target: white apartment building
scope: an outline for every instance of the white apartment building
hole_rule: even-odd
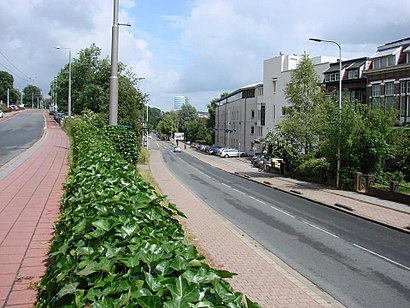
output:
[[[263,136],[269,131],[274,129],[286,116],[284,108],[290,105],[285,98],[284,92],[286,86],[291,80],[291,73],[297,66],[302,56],[292,55],[282,55],[281,55],[264,61],[263,74],[264,100],[266,106],[265,117],[266,124],[258,129],[262,130],[259,135]],[[321,80],[323,80],[323,72],[328,69],[331,63],[337,61],[337,58],[333,57],[328,57],[318,56],[311,59],[314,65],[316,73],[320,76]]]
[[[302,56],[282,54],[278,56],[264,61],[263,70],[263,83],[257,83],[243,87],[232,92],[225,97],[218,100],[215,117],[215,144],[219,146],[236,148],[250,155],[261,152],[259,140],[270,131],[273,131],[275,128],[286,116],[284,107],[289,106],[284,94],[285,86],[291,81],[291,73],[297,66]],[[319,56],[312,59],[315,69],[319,76],[323,77],[323,72],[329,68],[331,62],[336,62],[338,58],[332,57],[325,57]]]

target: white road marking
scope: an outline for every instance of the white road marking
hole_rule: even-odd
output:
[[[367,252],[380,258],[384,259],[384,260],[396,265],[410,271],[410,268],[402,264],[388,258],[384,256],[370,250],[359,245],[355,244],[352,245]]]
[[[327,234],[333,237],[338,238],[339,238],[338,236],[323,229],[310,223],[306,222],[305,223],[314,228]]]
[[[233,188],[233,190],[243,195],[245,195],[245,193],[235,188]]]
[[[266,204],[266,203],[250,195],[248,195],[248,197],[260,203],[265,204]]]
[[[224,183],[221,183],[221,185],[223,185],[229,188],[230,188],[232,187]]]
[[[287,212],[277,208],[273,206],[271,206],[271,208],[284,214],[290,217],[294,218],[296,217],[292,215]]]

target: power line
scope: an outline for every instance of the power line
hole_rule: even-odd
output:
[[[12,67],[20,73],[25,76],[25,78],[20,76],[21,75],[14,73],[16,72],[9,68],[7,66],[0,62],[0,66],[1,65],[10,73],[11,73],[17,77],[21,79],[27,81],[25,82],[29,82],[32,78],[27,75],[22,71],[8,59],[8,58],[0,49],[0,53]]]
[[[0,66],[4,67],[6,71],[16,77],[18,77],[18,78],[27,82],[29,82],[30,77],[29,79],[28,79],[21,76],[17,74],[12,70],[2,63],[0,61]]]

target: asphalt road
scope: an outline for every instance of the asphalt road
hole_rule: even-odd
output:
[[[230,174],[207,164],[185,153],[173,153],[170,145],[157,141],[157,146],[162,149],[165,163],[177,179],[211,207],[297,271],[348,307],[402,307],[409,306],[410,300],[410,236],[406,234],[315,203]]]
[[[4,119],[0,121],[0,167],[4,165],[24,151],[31,147],[43,134],[44,122],[43,110],[28,110],[23,112],[22,112],[9,119]]]

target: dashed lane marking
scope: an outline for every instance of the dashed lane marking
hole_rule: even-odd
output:
[[[271,206],[271,208],[286,215],[290,217],[295,218],[295,216],[285,211],[280,209],[273,206]]]
[[[353,246],[354,246],[369,253],[382,259],[405,269],[409,271],[410,271],[410,268],[400,263],[386,257],[368,249],[356,244],[353,244]]]

